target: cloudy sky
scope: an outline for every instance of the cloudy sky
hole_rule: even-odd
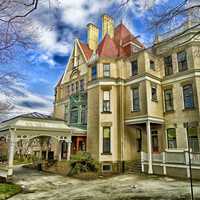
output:
[[[148,45],[152,40],[153,36],[147,31],[146,22],[151,15],[149,13],[149,9],[156,6],[161,8],[165,5],[179,1],[177,0],[172,1],[170,0],[148,0],[130,1],[129,5],[120,9],[119,5],[122,0],[49,0],[43,0],[39,2],[38,9],[28,17],[32,25],[31,30],[34,34],[34,40],[35,44],[33,49],[23,49],[17,46],[17,52],[7,64],[0,64],[0,67],[6,71],[16,71],[24,75],[24,79],[12,85],[13,96],[11,100],[15,105],[9,116],[17,115],[23,113],[31,112],[35,111],[45,113],[51,113],[53,110],[54,88],[58,80],[64,71],[75,38],[79,38],[86,43],[86,25],[91,21],[101,27],[101,14],[106,13],[113,16],[117,25],[122,19],[136,37],[137,35],[141,41]],[[0,96],[1,100],[6,99],[6,97],[1,94]]]

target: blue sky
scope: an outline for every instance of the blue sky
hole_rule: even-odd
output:
[[[146,22],[148,17],[151,17],[148,12],[149,9],[155,6],[160,7],[167,4],[171,4],[172,0],[150,0],[130,1],[129,5],[119,11],[119,4],[122,0],[52,0],[50,6],[47,0],[43,0],[38,6],[38,10],[28,17],[32,25],[29,29],[26,34],[33,33],[34,48],[25,50],[18,46],[16,52],[8,63],[4,64],[0,64],[5,71],[16,71],[22,74],[25,79],[19,81],[12,86],[14,91],[12,101],[15,107],[9,116],[11,116],[34,111],[45,113],[51,113],[53,110],[54,87],[64,71],[69,57],[70,51],[73,45],[73,39],[79,38],[86,43],[87,32],[86,25],[90,22],[96,23],[100,29],[101,25],[101,15],[104,13],[112,14],[114,17],[116,25],[122,20],[136,36],[140,36],[139,39],[143,42],[148,43],[152,41],[153,36],[146,28]],[[173,3],[180,1],[178,0],[174,0]],[[1,99],[6,99],[1,96],[0,95]]]

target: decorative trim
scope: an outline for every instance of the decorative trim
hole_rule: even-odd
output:
[[[148,121],[155,123],[163,124],[164,123],[164,119],[155,117],[138,117],[136,118],[125,120],[126,125],[127,124],[137,124],[144,123]]]

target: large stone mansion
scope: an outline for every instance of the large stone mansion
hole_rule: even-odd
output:
[[[102,15],[102,37],[99,41],[99,28],[95,25],[91,23],[87,25],[87,43],[84,43],[78,39],[74,40],[74,45],[65,71],[57,84],[55,91],[54,117],[66,120],[69,126],[76,127],[87,131],[87,140],[81,136],[76,138],[80,140],[80,145],[86,146],[86,150],[91,153],[93,157],[100,162],[103,171],[120,171],[126,161],[136,161],[141,159],[141,152],[146,152],[146,154],[142,154],[143,164],[142,170],[150,173],[162,171],[162,173],[173,173],[173,166],[164,168],[160,165],[155,165],[154,160],[162,155],[161,152],[168,152],[173,151],[176,155],[188,149],[188,141],[193,152],[199,152],[200,123],[200,40],[192,37],[199,29],[184,32],[180,34],[183,29],[192,26],[193,22],[189,21],[182,26],[179,30],[159,36],[151,48],[146,48],[129,30],[122,22],[116,26],[112,18],[107,15]]]

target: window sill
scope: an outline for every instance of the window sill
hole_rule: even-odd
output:
[[[181,110],[185,112],[186,111],[194,111],[195,109],[195,107],[190,107],[192,108],[185,108]]]
[[[140,112],[140,110],[132,110],[131,113]]]
[[[176,111],[174,110],[168,110],[170,111],[165,111],[164,114],[168,114],[173,113]]]
[[[112,112],[110,111],[102,111],[101,114],[112,114]]]
[[[112,155],[112,153],[101,153],[101,155]]]
[[[171,74],[165,74],[164,77],[169,77],[175,74],[173,73]]]
[[[156,99],[151,99],[153,102],[158,103],[158,100]]]

